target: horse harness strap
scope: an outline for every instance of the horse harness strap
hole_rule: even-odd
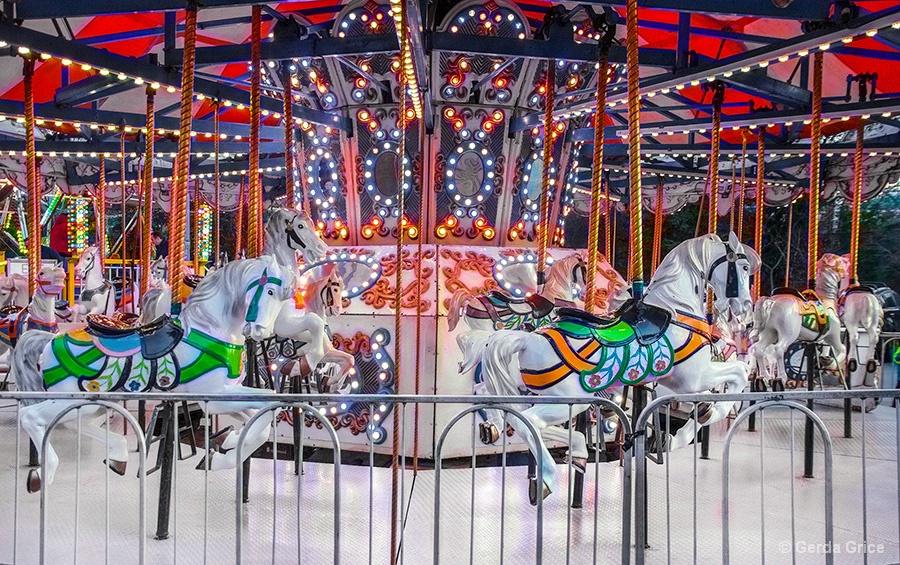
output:
[[[718,266],[727,261],[728,265],[727,267],[726,290],[725,294],[727,298],[737,298],[739,295],[737,269],[736,262],[740,259],[748,260],[747,255],[743,253],[737,253],[731,249],[729,243],[725,242],[725,254],[714,261],[710,267],[707,274],[707,282],[711,282],[713,273]]]
[[[181,369],[180,383],[189,382],[214,370],[223,368],[227,370],[227,378],[231,380],[237,379],[241,373],[241,365],[243,346],[233,344],[215,338],[197,330],[192,330],[184,337],[184,342],[194,347],[200,351],[200,355],[193,361]]]
[[[80,294],[80,300],[84,302],[85,301],[91,301],[97,295],[108,291],[112,288],[112,284],[104,280],[101,285],[92,289],[82,290]]]
[[[672,323],[690,332],[687,341],[675,350],[675,364],[680,363],[688,359],[705,346],[713,343],[719,340],[721,336],[716,328],[705,320],[676,309]]]

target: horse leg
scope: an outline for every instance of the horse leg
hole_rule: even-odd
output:
[[[703,370],[699,381],[694,381],[689,388],[695,390],[687,390],[683,387],[671,387],[675,393],[694,393],[713,389],[725,385],[731,392],[739,392],[744,390],[748,381],[748,370],[746,365],[741,362],[722,362],[720,363],[710,363]],[[695,439],[695,430],[722,420],[731,412],[735,402],[715,402],[709,405],[699,404],[685,425],[681,427],[672,440],[671,449],[674,450],[686,446]]]
[[[215,452],[210,452],[211,459],[209,465],[209,470],[215,470],[235,468],[238,464],[247,459],[260,447],[265,443],[271,432],[273,420],[267,415],[258,419],[248,426],[241,450],[242,461],[237,461],[237,450],[233,449],[225,453]],[[253,411],[244,411],[244,417],[248,419],[252,417]],[[235,433],[235,448],[240,434]],[[202,462],[198,468],[203,469]]]
[[[541,416],[541,412],[535,410],[543,406],[536,406],[525,410],[522,414],[535,429],[538,437],[533,437],[524,421],[515,416],[511,416],[508,420],[515,431],[525,439],[533,456],[541,463],[542,479],[543,483],[541,497],[546,498],[552,490],[554,481],[555,463],[541,436],[548,424]],[[531,500],[532,504],[536,506],[537,494],[537,485],[533,482],[533,490]],[[560,421],[558,416],[553,419],[563,422],[568,415],[568,407],[557,406],[565,411]]]
[[[95,423],[86,420],[91,420],[94,414],[86,414],[82,413],[80,417],[82,421],[81,428],[82,434],[102,444],[108,443],[107,448],[107,458],[105,461],[109,468],[120,476],[124,475],[128,460],[127,440],[124,435],[113,431],[108,428],[102,428]],[[77,430],[76,422],[67,422],[66,427],[73,430]]]
[[[548,421],[559,413],[565,412],[563,420],[553,425],[549,425],[542,430],[541,434],[545,442],[559,442],[569,445],[567,456],[572,462],[574,468],[579,472],[585,473],[588,453],[584,434],[573,427],[571,431],[573,443],[569,444],[569,436],[570,430],[564,429],[558,425],[569,420],[570,414],[567,406],[540,405],[535,407],[541,410]],[[573,418],[588,409],[589,405],[576,405],[572,407],[571,416]],[[551,407],[563,409],[556,411],[546,410]],[[574,422],[570,422],[570,426],[574,426]]]
[[[45,436],[49,431],[48,426],[60,413],[79,401],[46,400],[37,404],[22,407],[20,413],[20,423],[37,449],[39,457]],[[49,440],[47,446],[47,457],[45,463],[46,475],[41,477],[40,469],[30,469],[27,479],[26,486],[27,492],[38,492],[44,483],[48,485],[52,483],[59,461],[58,455]],[[65,415],[61,421],[63,423],[74,420],[77,416],[76,411],[72,410]]]
[[[847,373],[852,379],[852,375],[856,370],[858,366],[858,360],[859,354],[858,350],[859,336],[859,329],[857,325],[853,323],[847,323],[846,326],[849,347],[847,357]]]

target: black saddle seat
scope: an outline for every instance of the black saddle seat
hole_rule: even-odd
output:
[[[132,314],[124,314],[120,313],[111,317],[100,314],[88,314],[86,317],[90,331],[96,335],[106,337],[122,337],[136,332],[139,326],[138,322],[139,317]]]
[[[144,358],[150,360],[157,359],[166,355],[172,351],[182,339],[184,332],[183,328],[172,320],[169,315],[164,315],[144,325],[138,323],[139,317],[130,314],[118,315],[125,319],[119,320],[100,315],[92,314],[87,316],[88,325],[91,332],[99,336],[110,338],[122,338],[136,333],[140,339],[141,353]]]
[[[196,288],[200,283],[203,279],[203,275],[189,274],[184,274],[183,281],[185,285],[191,288]]]
[[[631,298],[614,314],[616,318],[631,325],[635,332],[637,342],[641,345],[648,345],[658,341],[665,332],[671,321],[672,315],[668,310],[639,301]]]
[[[851,294],[860,293],[875,294],[873,287],[866,285],[854,285],[844,289],[841,293],[841,297],[846,296]]]
[[[618,319],[600,317],[582,310],[574,308],[562,307],[557,310],[557,316],[561,319],[576,319],[584,325],[595,328],[603,328],[608,327],[616,323]]]
[[[772,290],[772,296],[781,295],[785,295],[792,296],[802,301],[807,301],[807,299],[801,292],[796,289],[788,287],[780,287]]]
[[[555,304],[551,301],[537,294],[533,294],[522,298],[516,298],[497,290],[489,291],[489,298],[494,301],[509,305],[527,305],[531,308],[534,318],[542,318],[548,315],[553,311]]]
[[[123,279],[119,278],[120,279],[113,279],[108,282],[115,288],[117,292],[121,292],[124,286],[125,282]]]
[[[69,308],[69,304],[67,300],[57,300],[55,303],[55,309],[58,310],[64,310],[68,308]]]
[[[23,308],[16,305],[8,305],[0,308],[0,316],[6,317],[18,314]]]

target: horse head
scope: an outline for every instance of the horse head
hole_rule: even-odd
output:
[[[168,285],[168,274],[167,259],[164,257],[160,257],[152,262],[150,265],[150,288],[163,288]]]
[[[289,249],[293,252],[300,252],[308,264],[323,258],[327,250],[327,245],[320,237],[316,231],[314,222],[307,214],[288,208],[277,208],[271,215],[266,224],[266,252],[278,256],[277,250]]]
[[[730,232],[728,241],[724,242],[720,240],[714,245],[717,249],[707,271],[707,282],[714,289],[716,309],[720,312],[730,311],[731,315],[737,318],[742,318],[752,310],[752,297],[750,289],[750,277],[758,271],[761,265],[760,257],[752,248],[743,245],[734,232]]]
[[[65,270],[60,267],[45,267],[40,270],[37,279],[37,291],[46,296],[50,296],[54,297],[60,294],[64,287],[67,275]]]
[[[74,269],[75,276],[84,281],[93,273],[98,273],[102,276],[102,267],[103,269],[102,257],[97,246],[88,246],[82,253]]]
[[[337,273],[333,263],[329,263],[325,267],[326,276],[309,284],[307,292],[318,305],[316,313],[321,315],[325,318],[337,317],[343,313],[344,283],[343,278]]]

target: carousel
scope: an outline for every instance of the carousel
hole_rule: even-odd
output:
[[[300,475],[311,453],[388,469],[391,562],[403,529],[403,478],[471,459],[471,468],[505,466],[509,453],[528,466],[519,489],[527,504],[581,508],[589,467],[616,469],[631,457],[631,425],[649,401],[672,394],[873,389],[888,380],[882,304],[871,285],[890,268],[867,274],[885,210],[900,187],[899,96],[890,69],[900,56],[900,5],[889,2],[748,1],[739,6],[626,1],[584,3],[364,0],[262,4],[217,1],[181,4],[157,0],[125,4],[8,2],[0,22],[0,170],[0,242],[6,251],[0,286],[0,364],[3,392],[133,394],[135,401],[85,406],[63,395],[23,404],[9,428],[32,442],[32,468],[14,475],[25,496],[45,497],[57,474],[69,479],[64,448],[48,441],[58,423],[106,446],[103,461],[78,463],[134,481],[133,422],[159,448],[158,539],[168,538],[172,475],[236,469],[246,477],[260,456]],[[703,443],[733,420],[748,402],[704,402],[653,424],[646,446],[657,455]],[[458,426],[459,404],[391,401],[398,394],[480,398],[522,396],[517,415],[483,407],[473,412],[473,427]],[[877,401],[837,401],[849,438],[854,411],[872,411]],[[277,410],[266,394],[307,395],[310,403]],[[813,476],[812,423],[808,423],[804,471]],[[542,397],[584,398],[584,405],[533,401]],[[220,401],[191,402],[190,394],[219,395]]]

